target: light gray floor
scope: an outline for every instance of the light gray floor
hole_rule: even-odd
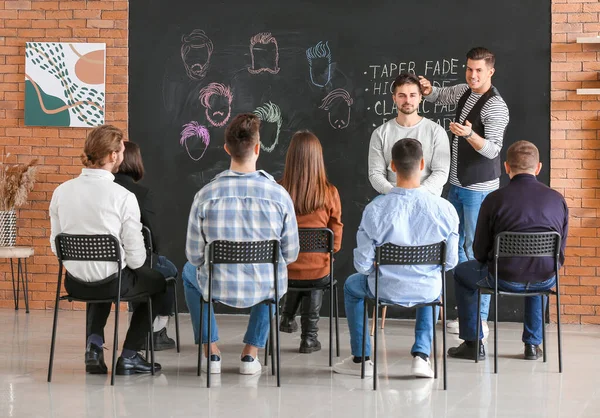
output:
[[[266,368],[257,378],[237,374],[242,338],[248,318],[241,316],[218,316],[223,357],[223,375],[214,377],[212,389],[205,388],[205,376],[196,377],[196,348],[192,343],[191,323],[188,315],[181,315],[182,351],[179,355],[173,350],[157,353],[157,360],[163,364],[163,372],[156,376],[117,376],[115,387],[109,385],[110,377],[85,375],[83,360],[84,312],[60,312],[53,382],[48,385],[46,378],[52,319],[52,312],[33,311],[27,316],[24,311],[0,310],[1,337],[0,342],[0,417],[168,417],[172,416],[257,417],[385,417],[389,416],[422,417],[583,417],[600,416],[598,344],[600,328],[593,326],[563,326],[564,374],[558,374],[555,326],[549,326],[548,363],[521,360],[520,324],[503,323],[500,327],[499,374],[494,376],[492,356],[478,365],[468,361],[448,359],[448,391],[442,391],[442,380],[415,379],[410,374],[413,322],[387,320],[385,331],[380,333],[379,388],[377,392],[372,391],[372,379],[335,375],[327,365],[328,319],[322,320],[320,337],[324,350],[310,355],[298,354],[299,334],[282,334],[282,387],[277,389],[275,379]],[[346,322],[343,318],[340,322],[342,358],[349,355],[349,339]],[[121,335],[126,331],[127,315],[122,315]],[[448,346],[456,346],[459,340],[449,334]],[[111,316],[106,332],[111,336]],[[174,337],[174,324],[170,325],[169,334]],[[441,328],[438,332],[441,354]],[[109,365],[110,351],[105,351]]]

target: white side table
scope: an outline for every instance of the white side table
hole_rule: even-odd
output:
[[[26,309],[26,313],[29,313],[28,280],[27,259],[34,254],[34,249],[31,247],[0,247],[0,259],[8,259],[10,260],[15,310],[18,310],[19,304],[20,285],[22,282],[23,288],[25,305]],[[15,285],[15,274],[13,264],[13,259],[17,259],[17,265],[16,288]]]

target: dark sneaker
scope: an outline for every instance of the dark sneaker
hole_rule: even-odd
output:
[[[527,360],[537,360],[541,357],[543,356],[543,352],[539,345],[527,344],[525,344],[524,351],[524,358]]]
[[[161,351],[170,349],[175,348],[176,344],[172,338],[168,337],[166,327],[161,329],[161,330],[157,332],[153,332],[154,344],[154,351]],[[145,340],[140,350],[146,350],[146,341]]]
[[[448,350],[448,354],[450,357],[466,359],[471,360],[475,360],[476,358],[477,344],[474,342],[466,343],[468,342],[463,342],[457,347],[453,347]],[[485,350],[483,342],[480,346],[479,356],[479,360],[485,360]]]
[[[299,350],[299,353],[304,353],[306,354],[314,352],[322,350],[321,349],[321,344],[318,340],[317,338],[302,338]]]
[[[104,360],[103,348],[96,345],[92,343],[89,343],[86,348],[85,357],[86,372],[90,374],[107,374],[107,367]]]
[[[139,373],[151,373],[151,363],[147,362],[145,358],[141,354],[137,353],[132,357],[128,358],[122,356],[118,358],[116,366],[116,375],[129,375]],[[154,363],[155,372],[161,371],[162,367],[159,363]]]

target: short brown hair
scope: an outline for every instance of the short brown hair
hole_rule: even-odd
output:
[[[132,177],[135,182],[140,181],[144,175],[144,168],[140,148],[138,144],[128,141],[124,142],[125,147],[123,156],[123,160],[118,169],[118,173]]]
[[[403,178],[408,178],[414,174],[415,172],[419,170],[421,160],[423,159],[423,152],[422,145],[418,140],[411,138],[403,138],[395,143],[392,148],[392,160],[398,174]]]
[[[327,179],[323,157],[322,147],[318,138],[311,131],[297,131],[292,138],[286,156],[286,161],[281,184],[289,193],[295,208],[295,212],[299,215],[308,214],[325,207],[329,194],[330,184]]]
[[[422,87],[417,76],[413,74],[409,73],[402,73],[396,77],[392,85],[392,93],[395,94],[396,88],[402,86],[406,84],[412,84],[417,86],[420,94],[423,95]]]
[[[511,170],[516,173],[523,172],[530,172],[535,170],[539,162],[539,152],[537,147],[532,142],[522,140],[516,142],[509,147],[507,151],[507,159],[506,161]]]
[[[228,125],[225,131],[225,143],[230,154],[234,160],[242,162],[248,159],[252,153],[252,149],[259,140],[260,119],[256,115],[249,113],[237,115]]]
[[[495,55],[489,50],[483,47],[475,47],[468,51],[467,56],[466,54],[467,59],[476,60],[484,60],[488,68],[494,68],[495,64]]]
[[[84,166],[91,168],[103,166],[106,162],[106,158],[113,152],[120,152],[120,145],[123,140],[123,132],[118,128],[112,125],[102,125],[92,130],[88,135],[85,142],[83,153],[81,156],[81,160]]]

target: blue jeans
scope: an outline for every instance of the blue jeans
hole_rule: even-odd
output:
[[[196,274],[196,267],[186,261],[182,273],[182,278],[187,306],[190,312],[193,327],[194,337],[197,345],[199,341],[200,313],[200,300],[202,292],[199,286]],[[249,321],[243,342],[258,348],[264,348],[266,344],[269,331],[269,306],[261,303],[252,307]],[[202,341],[205,345],[209,341],[208,334],[208,303],[203,301],[203,332]],[[214,342],[218,341],[218,327],[215,319],[214,306],[210,316],[211,324],[211,334],[210,342]]]
[[[344,287],[344,296],[346,313],[349,327],[351,343],[351,352],[353,356],[362,357],[363,320],[364,298],[367,297],[373,299],[374,297],[368,286],[368,276],[359,273],[355,273],[346,280]],[[432,307],[422,307],[417,309],[415,329],[415,342],[411,350],[411,354],[422,353],[428,356],[430,355],[433,336]],[[371,350],[370,338],[366,337],[365,356],[370,356]],[[439,307],[436,307],[436,320],[439,314]],[[367,317],[367,331],[369,328]]]
[[[477,319],[477,291],[479,287],[494,288],[493,278],[489,276],[487,264],[482,264],[475,260],[471,260],[458,266],[453,273],[456,281],[455,292],[458,305],[459,325],[459,337],[466,341],[476,341]],[[542,297],[525,297],[524,325],[522,340],[525,344],[531,344],[538,345],[542,343],[542,328],[544,319],[542,313]],[[555,286],[557,280],[553,277],[545,281],[522,283],[498,280],[498,289],[501,290],[521,293],[548,290]],[[543,297],[546,306],[548,297]],[[483,339],[483,331],[478,338]]]
[[[455,208],[459,217],[459,264],[470,260],[474,260],[473,248],[473,244],[477,221],[481,205],[486,196],[490,193],[489,191],[483,192],[469,190],[464,188],[451,185],[449,191],[448,200]],[[491,295],[482,295],[480,310],[482,321],[487,321],[488,318]]]

